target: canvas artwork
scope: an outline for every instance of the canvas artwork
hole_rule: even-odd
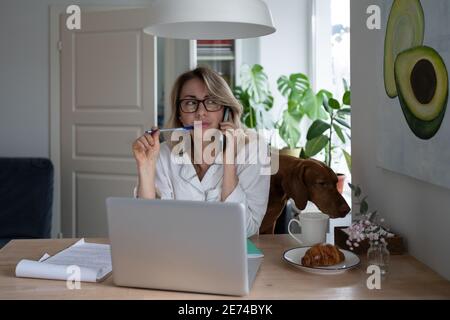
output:
[[[379,64],[383,66],[383,72],[380,78],[380,103],[378,113],[378,163],[380,167],[420,179],[433,184],[450,188],[450,115],[447,107],[449,86],[448,75],[450,64],[450,2],[446,0],[421,1],[417,0],[396,0],[382,2],[384,28],[383,45],[384,52],[380,56]]]

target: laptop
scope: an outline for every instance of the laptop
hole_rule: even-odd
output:
[[[227,295],[242,296],[248,295],[263,258],[248,258],[246,244],[245,209],[242,203],[232,203],[174,200],[153,200],[111,197],[106,200],[114,284],[121,286]]]

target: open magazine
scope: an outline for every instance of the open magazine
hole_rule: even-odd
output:
[[[82,239],[71,246],[61,251],[53,256],[46,254],[38,261],[28,260],[24,259],[19,262],[16,267],[16,277],[36,278],[60,280],[67,280],[76,272],[78,273],[82,282],[97,282],[101,281],[109,275],[112,271],[110,245],[105,244],[87,243]]]

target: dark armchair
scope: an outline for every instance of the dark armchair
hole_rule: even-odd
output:
[[[54,171],[52,163],[49,159],[39,158],[0,158],[0,248],[12,239],[50,238],[51,234],[52,207],[53,197],[53,183]]]

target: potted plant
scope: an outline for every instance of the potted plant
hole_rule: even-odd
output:
[[[299,73],[293,73],[288,76],[284,75],[277,80],[277,87],[282,96],[286,98],[286,108],[284,108],[279,120],[275,122],[271,114],[274,103],[274,99],[269,87],[268,77],[261,65],[257,64],[252,66],[246,65],[242,66],[240,75],[241,79],[241,86],[235,87],[234,92],[235,96],[243,104],[243,112],[241,120],[248,128],[271,130],[276,129],[280,137],[285,143],[287,147],[279,151],[282,154],[286,154],[297,157],[308,158],[304,148],[299,147],[300,137],[301,139],[300,125],[303,118],[308,119],[311,121],[328,119],[328,114],[323,106],[327,92],[323,90],[315,94],[311,87],[309,79],[305,74]]]
[[[305,148],[305,153],[306,157],[312,157],[324,150],[325,162],[329,167],[332,167],[333,152],[338,148],[343,154],[350,172],[351,170],[351,155],[341,146],[346,143],[346,138],[351,139],[350,129],[351,129],[348,119],[351,112],[350,105],[350,90],[344,80],[345,91],[340,102],[333,97],[332,93],[323,89],[319,93],[322,97],[322,106],[327,115],[325,119],[321,118],[314,121],[309,128],[307,134],[307,142]],[[337,173],[338,177],[338,189],[342,194],[345,179],[345,175],[341,173]],[[342,144],[336,144],[336,136],[338,140]]]
[[[315,94],[311,87],[309,79],[305,74],[299,73],[295,73],[288,76],[282,75],[277,81],[278,90],[287,100],[286,105],[288,106],[284,110],[280,119],[275,125],[280,137],[286,143],[287,147],[279,152],[298,157],[306,158],[305,152],[304,148],[297,147],[301,137],[300,124],[305,115],[309,120],[326,119],[327,115],[321,107],[322,101],[322,93]]]

